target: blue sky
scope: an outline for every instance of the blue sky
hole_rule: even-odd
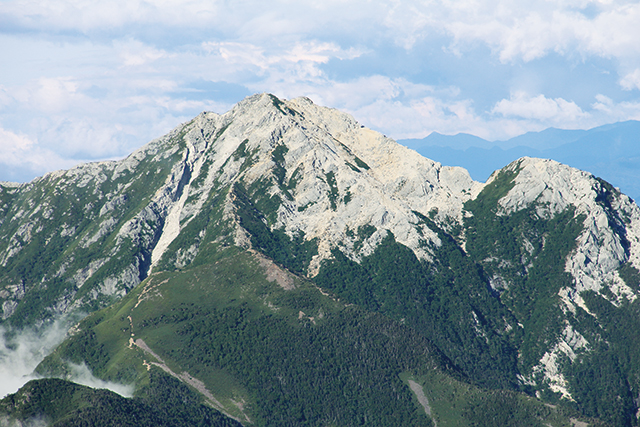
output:
[[[583,129],[640,117],[640,6],[639,2],[572,0],[521,2],[494,0],[422,1],[355,1],[151,0],[93,1],[85,0],[1,0],[0,9],[0,180],[29,180],[48,171],[73,166],[79,162],[120,157],[205,110],[223,113],[245,96],[258,92],[269,92],[287,99],[306,95],[319,104],[347,111],[362,123],[396,139],[425,137],[433,131],[445,134],[465,132],[493,141],[547,128]]]

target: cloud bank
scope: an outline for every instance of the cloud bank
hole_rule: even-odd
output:
[[[205,110],[223,113],[242,98],[256,92],[269,92],[285,98],[308,96],[317,103],[348,111],[364,124],[397,139],[426,136],[433,131],[448,134],[468,132],[493,141],[548,127],[589,128],[619,120],[640,119],[640,26],[640,4],[622,0],[575,0],[531,3],[485,0],[440,1],[314,1],[234,2],[203,0],[149,0],[90,2],[86,0],[52,0],[44,3],[25,0],[0,1],[0,40],[4,61],[0,76],[0,180],[27,180],[38,174],[90,160],[118,158]]]

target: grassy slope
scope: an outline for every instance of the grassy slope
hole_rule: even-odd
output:
[[[492,406],[497,392],[487,391],[465,382],[463,376],[452,369],[431,343],[415,330],[383,316],[366,312],[356,306],[349,306],[321,293],[312,283],[295,278],[295,290],[285,290],[276,283],[266,280],[265,271],[249,252],[230,247],[205,264],[180,272],[153,275],[128,295],[123,301],[84,320],[79,331],[42,363],[38,370],[64,374],[64,359],[79,363],[84,360],[97,376],[115,381],[136,382],[140,390],[149,389],[150,373],[142,363],[156,360],[138,348],[128,346],[132,331],[128,317],[132,318],[134,338],[143,340],[176,373],[187,372],[203,382],[228,413],[246,422],[263,425],[432,425],[406,383],[408,377],[423,385],[426,394],[433,403],[433,415],[439,425],[494,425],[495,417],[482,420],[477,416]],[[530,425],[568,425],[567,418],[524,395],[512,393],[502,403],[500,414],[509,413],[524,417]]]

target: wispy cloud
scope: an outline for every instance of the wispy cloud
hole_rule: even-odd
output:
[[[34,369],[44,358],[50,352],[64,339],[68,325],[64,320],[60,320],[39,331],[32,330],[10,331],[5,328],[0,328],[0,398],[18,390],[22,385],[31,379],[36,378],[32,374]]]
[[[0,326],[0,398],[15,392],[28,381],[39,377],[33,374],[34,369],[48,354],[64,340],[70,323],[70,319],[59,319],[49,325],[38,329],[11,330]],[[102,380],[94,376],[85,364],[78,364],[69,363],[71,373],[68,380],[94,388],[102,388],[111,390],[125,397],[130,397],[134,394],[132,386]]]
[[[492,140],[544,127],[590,127],[610,121],[637,118],[640,60],[640,5],[623,0],[600,1],[588,0],[525,3],[483,0],[441,1],[396,0],[314,1],[235,2],[202,0],[113,0],[97,3],[84,0],[52,0],[44,3],[25,0],[0,1],[0,43],[3,47],[3,66],[0,70],[0,148],[7,158],[19,156],[19,163],[32,166],[33,174],[48,170],[37,166],[43,154],[60,158],[50,168],[83,160],[119,157],[205,110],[224,112],[249,92],[270,92],[283,97],[308,96],[318,103],[349,111],[363,123],[396,138],[425,136],[434,130],[443,133],[470,132]],[[611,100],[608,104],[598,100],[599,95]]]
[[[124,397],[133,397],[134,387],[130,385],[121,384],[109,381],[105,381],[95,377],[88,367],[83,363],[78,365],[70,363],[69,366],[71,370],[71,376],[67,379],[78,384],[79,384],[98,389],[108,389]]]

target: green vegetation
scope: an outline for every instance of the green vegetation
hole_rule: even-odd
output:
[[[296,168],[291,176],[287,185],[287,189],[292,191],[303,178],[302,165]]]
[[[631,263],[627,262],[620,266],[618,270],[619,275],[624,281],[631,289],[636,290],[640,288],[640,271],[634,267]]]
[[[317,425],[321,424],[354,425],[366,420],[376,425],[428,425],[426,417],[417,414],[408,389],[401,384],[398,374],[410,366],[435,367],[428,342],[399,325],[353,308],[348,309],[319,293],[312,285],[296,280],[296,290],[287,291],[265,280],[264,274],[249,254],[228,248],[226,256],[211,264],[180,273],[154,276],[145,283],[148,288],[158,286],[159,295],[134,307],[143,290],[134,291],[119,305],[91,316],[80,324],[81,331],[70,339],[41,365],[40,371],[64,371],[64,360],[85,361],[96,375],[118,381],[139,380],[147,374],[143,368],[133,373],[127,370],[128,366],[142,365],[126,358],[143,356],[140,350],[128,348],[126,344],[130,333],[127,316],[132,316],[136,338],[141,338],[177,372],[186,371],[205,382],[221,401],[242,400],[258,425]]]
[[[345,162],[347,166],[355,172],[361,173],[360,172],[362,171],[354,165],[349,162]]]
[[[342,203],[346,205],[347,204],[352,200],[352,195],[350,191],[348,190],[347,190],[343,198]]]
[[[283,102],[278,98],[277,97],[270,94],[269,95],[269,96],[272,102],[273,106],[277,108],[281,113],[286,114],[282,107],[284,106],[284,102]]]
[[[268,141],[265,175],[257,177],[248,169],[257,162],[259,150],[245,138],[217,171],[210,168],[223,161],[209,151],[182,213],[190,216],[150,273],[151,251],[160,236],[166,206],[150,202],[167,178],[181,182],[171,198],[179,198],[193,171],[179,168],[189,137],[219,139],[231,123],[203,134],[191,121],[146,153],[139,153],[132,170],[97,164],[86,179],[56,174],[16,191],[0,185],[0,252],[11,253],[1,271],[1,303],[19,301],[11,320],[17,326],[47,321],[55,311],[51,307],[78,307],[90,313],[64,342],[38,366],[38,373],[70,378],[74,364],[84,363],[98,378],[135,385],[135,398],[126,399],[105,391],[90,390],[62,380],[35,381],[0,403],[0,413],[18,420],[45,419],[57,425],[238,425],[213,407],[247,424],[259,426],[353,426],[357,425],[448,426],[571,426],[571,418],[614,426],[636,426],[640,380],[640,347],[628,344],[640,342],[640,301],[617,296],[606,283],[600,291],[580,293],[586,305],[566,306],[559,297],[560,289],[576,287],[564,264],[583,229],[584,216],[571,207],[560,213],[538,201],[515,212],[504,212],[498,201],[513,189],[522,164],[516,162],[498,173],[479,195],[465,204],[462,221],[439,214],[435,208],[425,215],[415,212],[411,219],[419,237],[418,246],[432,258],[423,261],[389,231],[366,225],[345,230],[359,259],[346,252],[347,243],[338,243],[315,277],[308,277],[310,262],[319,254],[318,241],[279,226],[290,213],[294,190],[306,174],[303,165],[287,171],[288,147],[281,141]],[[574,402],[551,392],[536,365],[562,338],[571,341],[568,325],[590,343],[557,360]],[[616,211],[618,190],[599,180],[596,202],[607,211],[609,226],[620,235],[622,247],[629,253],[624,226],[631,219]],[[351,188],[340,190],[335,172],[320,173],[328,187],[327,195],[332,211],[352,200]],[[618,274],[634,292],[640,292],[640,272],[629,262],[619,267]],[[361,172],[370,167],[337,139],[350,170]],[[272,95],[269,114],[299,115]],[[237,182],[221,184],[225,164],[240,174]],[[365,256],[360,252],[375,240],[376,248]],[[213,181],[213,190],[207,195],[203,184]],[[97,297],[107,284],[112,295]],[[238,235],[249,251],[235,246]],[[297,207],[300,212],[317,202]]]
[[[0,236],[14,236],[20,227],[31,231],[20,233],[23,237],[12,243],[8,238],[0,240],[0,249],[5,250],[10,243],[21,250],[8,259],[0,280],[4,283],[20,283],[26,292],[9,321],[16,327],[31,325],[50,318],[55,314],[49,307],[57,302],[76,302],[84,311],[92,311],[114,302],[117,297],[90,298],[108,277],[114,279],[130,266],[136,269],[135,275],[144,280],[150,262],[149,241],[153,241],[161,224],[151,221],[139,222],[140,232],[132,238],[118,240],[112,230],[116,230],[140,212],[149,202],[155,191],[157,182],[164,182],[174,163],[182,154],[179,149],[172,156],[165,158],[150,155],[142,158],[137,165],[135,176],[128,170],[121,170],[117,177],[111,165],[100,165],[98,172],[87,181],[62,175],[52,175],[43,179],[12,196],[5,210],[16,220],[0,223]],[[99,258],[106,262],[79,289],[73,276]],[[182,145],[179,135],[165,144]],[[33,221],[26,223],[18,218],[33,214]],[[118,287],[123,291],[128,291],[121,282]],[[38,210],[49,211],[45,214],[37,214]],[[99,216],[102,209],[107,212]],[[92,244],[82,244],[88,240]]]
[[[362,160],[356,156],[354,154],[354,161],[355,161],[357,166],[363,169],[368,170],[371,168]]]
[[[494,323],[496,319],[508,318],[509,314],[489,290],[481,275],[481,271],[462,253],[453,240],[442,233],[443,244],[438,252],[440,265],[434,266],[419,261],[411,250],[397,242],[390,232],[370,256],[363,258],[360,264],[350,260],[337,249],[333,251],[333,260],[325,262],[315,280],[321,287],[332,291],[341,297],[368,310],[383,313],[414,328],[430,340],[461,370],[480,384],[491,387],[515,387],[516,366],[515,351],[506,339],[497,333],[501,325]],[[376,229],[369,226],[358,231],[358,235],[365,239]]]
[[[281,230],[270,230],[262,213],[248,196],[242,186],[235,185],[233,191],[236,197],[237,213],[241,224],[251,235],[252,246],[273,259],[277,263],[298,273],[304,273],[313,256],[317,254],[317,243],[315,239],[308,241],[301,235],[297,235],[292,238]]]
[[[234,152],[232,155],[233,159],[237,161],[248,156],[250,154],[247,150],[247,145],[249,141],[248,139],[244,139],[243,141]]]
[[[268,96],[269,96],[272,102],[273,106],[277,108],[282,114],[286,115],[290,115],[294,116],[299,114],[298,112],[286,106],[285,103],[278,98],[273,95],[269,94]]]
[[[155,273],[116,305],[89,316],[80,325],[80,331],[70,338],[39,366],[39,373],[53,372],[64,376],[66,363],[85,361],[95,375],[110,380],[140,384],[135,398],[146,402],[150,395],[160,394],[156,401],[166,401],[175,415],[189,412],[179,406],[183,391],[172,377],[160,376],[168,386],[157,391],[159,369],[147,371],[141,361],[158,361],[137,347],[130,348],[127,344],[132,332],[141,339],[175,372],[186,372],[201,381],[230,414],[242,419],[249,418],[256,426],[379,425],[433,426],[431,421],[407,384],[407,376],[418,379],[433,403],[439,426],[478,425],[463,417],[464,424],[456,424],[452,413],[472,414],[477,406],[489,400],[494,393],[466,383],[465,379],[419,330],[384,316],[342,303],[320,293],[312,283],[291,276],[290,290],[283,289],[278,283],[267,280],[265,267],[249,253],[229,246],[207,263],[178,272]],[[501,406],[501,413],[521,414],[518,395]],[[467,390],[472,399],[452,400],[448,395],[455,388]],[[568,425],[553,420],[565,418],[555,413],[544,419],[552,426]],[[545,405],[531,400],[536,418]],[[187,406],[202,413],[204,407],[193,404]],[[519,419],[530,420],[526,411]],[[176,392],[167,397],[169,389]],[[236,405],[242,401],[242,410]]]
[[[211,255],[221,248],[233,244],[233,239],[230,234],[231,226],[228,219],[224,219],[223,212],[225,199],[230,187],[223,187],[219,191],[211,193],[203,206],[187,225],[182,228],[180,234],[171,242],[154,271],[169,271],[182,268],[188,264],[199,265],[207,262]],[[185,254],[191,247],[197,247],[197,254],[191,255]]]
[[[572,286],[572,278],[565,270],[564,261],[576,245],[576,239],[582,230],[584,216],[577,216],[571,207],[547,220],[538,214],[539,205],[533,205],[508,215],[498,213],[498,200],[505,195],[513,185],[514,174],[503,171],[476,199],[468,202],[464,207],[473,215],[465,218],[466,248],[471,258],[481,265],[486,276],[496,281],[502,303],[506,305],[524,327],[524,332],[516,335],[516,343],[522,355],[519,361],[522,371],[527,372],[540,360],[544,353],[555,341],[564,327],[561,319],[563,315],[560,306],[559,289]]]
[[[578,421],[578,417],[572,411],[561,408],[543,404],[536,399],[517,392],[505,390],[486,391],[436,371],[429,371],[425,375],[417,377],[405,373],[401,375],[405,382],[412,381],[418,383],[422,388],[424,394],[428,401],[432,419],[440,426],[473,427],[484,427],[507,426],[572,427],[575,425],[570,421],[571,415],[575,416],[574,420]]]
[[[336,202],[338,198],[339,194],[337,183],[335,177],[335,173],[332,171],[325,173],[326,181],[330,188],[328,196],[331,204],[331,209],[335,211],[337,208],[337,204]]]
[[[198,396],[174,378],[154,371],[151,376],[151,384],[140,392],[140,396],[130,399],[107,390],[97,390],[59,379],[43,379],[30,381],[17,392],[0,400],[0,424],[15,422],[30,423],[44,422],[53,427],[98,426],[165,427],[187,427],[196,426],[225,427],[240,426],[240,424],[217,411],[200,403]]]
[[[632,302],[624,301],[618,308],[591,290],[581,294],[590,311],[597,316],[598,324],[594,322],[593,318],[582,310],[577,315],[577,325],[584,334],[598,344],[590,352],[583,355],[574,363],[567,367],[571,390],[577,401],[576,407],[586,415],[598,418],[616,426],[634,426],[639,423],[635,415],[636,405],[633,400],[638,396],[635,390],[640,389],[640,349],[631,343],[639,342],[640,338],[640,303],[636,300]]]

